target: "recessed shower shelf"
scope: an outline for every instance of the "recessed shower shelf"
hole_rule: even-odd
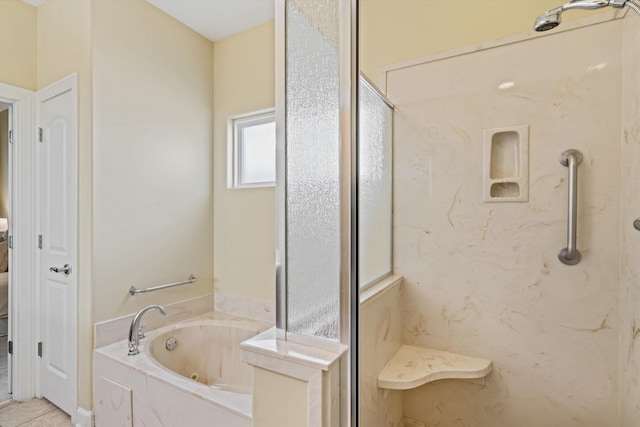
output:
[[[402,345],[386,365],[378,377],[378,387],[383,389],[404,390],[416,388],[430,382],[441,379],[476,379],[486,377],[492,371],[492,364],[490,360],[462,355],[454,353],[416,346]]]

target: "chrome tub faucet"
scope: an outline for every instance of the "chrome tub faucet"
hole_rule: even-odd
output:
[[[140,329],[140,322],[143,315],[147,312],[154,309],[160,311],[164,315],[166,315],[166,311],[162,306],[158,305],[151,305],[142,309],[136,313],[131,323],[129,331],[128,340],[128,355],[135,355],[139,353],[139,349]]]

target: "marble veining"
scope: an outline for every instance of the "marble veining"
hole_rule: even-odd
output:
[[[422,347],[403,345],[394,355],[378,376],[378,387],[386,389],[399,390],[407,390],[419,387],[430,382],[442,379],[472,379],[483,378],[491,372],[492,365],[490,360]]]
[[[625,18],[623,54],[624,59],[622,92],[623,100],[623,111],[622,122],[623,130],[622,153],[622,219],[620,309],[620,353],[619,357],[620,369],[620,426],[625,427],[635,427],[640,425],[640,269],[637,257],[640,252],[640,233],[632,227],[633,221],[640,216],[640,190],[638,186],[638,178],[640,174],[640,20],[636,15]]]
[[[214,295],[214,310],[223,313],[230,314],[268,323],[275,325],[276,308],[274,303],[229,295],[216,291]]]
[[[405,416],[428,425],[490,427],[530,426],[597,427],[616,424],[618,413],[619,261],[621,144],[623,25],[637,15],[546,35],[531,37],[451,56],[443,55],[389,68],[386,74],[387,95],[396,106],[394,124],[394,272],[403,276],[403,343],[492,359],[494,370],[482,388],[456,380],[442,380],[403,393]],[[528,203],[490,204],[482,203],[482,140],[485,129],[529,126],[529,199]],[[566,245],[567,169],[558,162],[562,150],[576,147],[586,156],[580,167],[578,245],[583,257],[581,264],[569,267],[558,262],[557,252]],[[637,124],[637,112],[626,118]],[[630,325],[627,331],[622,336],[632,337]],[[635,372],[633,364],[625,369]]]
[[[291,338],[287,340],[279,339],[277,329],[271,328],[241,343],[241,347],[244,360],[250,359],[252,365],[260,367],[269,367],[261,365],[252,355],[260,355],[270,359],[274,359],[315,369],[327,371],[347,348],[337,343],[337,351],[330,349],[298,342]]]
[[[360,334],[359,350],[361,355],[360,362],[360,409],[361,425],[371,427],[379,426],[392,427],[401,427],[403,420],[403,412],[402,391],[396,390],[384,390],[378,387],[378,376],[388,362],[402,345],[402,299],[403,281],[401,276],[394,275],[381,282],[379,286],[374,285],[361,292],[360,317],[360,323],[363,327],[364,333]]]

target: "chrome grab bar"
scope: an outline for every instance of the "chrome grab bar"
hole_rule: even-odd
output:
[[[139,289],[134,286],[130,286],[129,292],[132,296],[138,293],[144,293],[157,290],[164,289],[177,286],[188,284],[196,282],[196,278],[192,273],[187,280],[179,282],[171,283],[143,289]]]
[[[561,164],[568,167],[569,171],[568,194],[568,216],[567,239],[567,247],[562,249],[558,255],[559,260],[566,265],[575,265],[579,263],[581,259],[581,253],[576,249],[577,231],[577,197],[578,185],[577,181],[578,171],[578,165],[583,161],[583,156],[580,151],[573,149],[569,149],[562,153],[560,159]]]

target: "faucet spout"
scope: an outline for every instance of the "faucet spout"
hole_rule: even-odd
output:
[[[161,314],[166,315],[166,312],[163,306],[157,305],[151,305],[142,309],[136,313],[131,323],[128,336],[128,355],[135,355],[139,353],[139,336],[140,322],[144,314],[149,311],[154,310],[158,310]]]

